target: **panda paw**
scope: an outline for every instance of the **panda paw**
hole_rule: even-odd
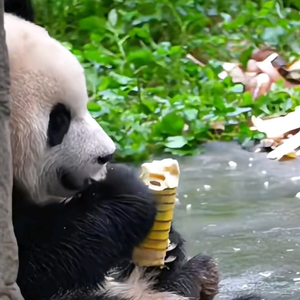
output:
[[[185,265],[186,272],[190,272],[192,271],[198,273],[196,275],[198,278],[198,283],[200,287],[200,295],[199,299],[204,300],[212,300],[218,294],[219,290],[219,274],[216,261],[209,256],[201,255],[199,254],[188,261]],[[197,285],[197,280],[196,283]]]
[[[189,260],[181,264],[176,266],[176,270],[171,271],[165,271],[164,276],[160,278],[159,282],[156,286],[156,289],[163,291],[173,292],[181,296],[199,300],[213,300],[218,293],[219,279],[219,275],[216,262],[212,258],[208,256],[199,254],[195,256]]]
[[[182,276],[186,276],[189,280],[189,284],[191,293],[191,297],[202,300],[213,300],[219,291],[219,274],[216,261],[212,258],[208,256],[204,255],[198,254],[185,263],[182,268],[181,272]]]

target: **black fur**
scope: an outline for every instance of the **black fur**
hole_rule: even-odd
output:
[[[85,190],[66,203],[48,205],[43,207],[32,205],[30,199],[26,199],[24,191],[15,185],[13,195],[13,220],[15,232],[19,248],[19,272],[17,281],[26,300],[38,300],[49,299],[59,292],[63,294],[70,290],[80,290],[85,294],[96,288],[99,283],[103,282],[105,274],[122,259],[131,258],[133,249],[143,241],[153,225],[156,213],[156,209],[153,197],[149,190],[130,168],[120,165],[113,165],[108,172],[107,179],[98,183],[94,183]]]
[[[5,0],[4,3],[4,10],[5,12],[14,14],[26,20],[34,23],[35,21],[35,15],[31,0]]]
[[[94,294],[99,284],[103,283],[105,275],[112,269],[117,267],[121,268],[116,280],[121,281],[127,278],[134,267],[130,262],[132,255],[133,249],[143,241],[153,226],[156,214],[156,207],[152,193],[137,176],[134,171],[124,165],[110,164],[106,179],[100,182],[96,182],[67,202],[42,206],[34,205],[21,187],[14,184],[13,199],[13,222],[19,249],[19,271],[17,281],[25,300],[48,300],[52,298],[68,300],[126,300],[105,295]],[[153,279],[155,283],[154,288],[158,291],[170,291],[195,300],[212,300],[218,291],[218,272],[210,257],[199,255],[188,261],[184,253],[184,241],[176,231],[172,229],[170,235],[171,242],[176,243],[177,247],[168,253],[167,257],[175,256],[176,260],[169,264],[167,269],[145,268],[145,275],[155,270],[159,273]]]
[[[185,297],[190,297],[191,300],[212,300],[218,292],[219,275],[216,266],[211,257],[199,254],[189,260],[187,258],[184,250],[185,242],[178,232],[176,232],[172,226],[170,234],[170,241],[178,246],[167,254],[166,259],[169,257],[177,257],[174,261],[166,264],[166,268],[161,269],[155,267],[145,268],[145,274],[150,274],[157,270],[158,274],[153,279],[155,282],[154,289],[158,291],[165,291],[172,292]],[[122,281],[129,277],[135,267],[135,266],[128,261],[127,262],[123,261],[118,267],[113,276],[117,281]]]
[[[70,126],[71,120],[71,114],[69,110],[63,104],[59,103],[59,104],[55,105],[50,114],[49,118],[48,131],[47,130],[48,143],[50,147],[53,147],[57,145],[61,144],[62,141],[65,135],[68,131]]]

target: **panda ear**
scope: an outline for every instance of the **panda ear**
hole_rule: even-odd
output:
[[[35,15],[33,5],[31,0],[4,0],[4,8],[5,12],[15,14],[15,15],[28,21],[34,23],[35,21]]]
[[[62,104],[58,103],[52,110],[49,117],[48,132],[47,131],[48,139],[48,143],[50,147],[53,147],[62,143],[62,141],[65,135],[68,131],[70,126],[71,119],[71,115],[69,110]]]

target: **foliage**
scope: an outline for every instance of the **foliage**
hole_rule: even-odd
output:
[[[221,82],[216,75],[222,71],[221,62],[237,60],[245,63],[249,58],[254,48],[266,44],[276,47],[287,61],[294,59],[299,55],[300,13],[290,8],[285,9],[280,1],[192,0],[101,0],[35,0],[38,22],[49,30],[50,34],[62,42],[74,53],[85,68],[91,101],[89,110],[120,148],[119,159],[137,161],[148,159],[150,155],[166,153],[181,155],[188,155],[198,153],[200,144],[209,140],[222,140],[227,141],[237,138],[242,140],[258,137],[249,130],[247,121],[251,115],[262,116],[290,112],[298,103],[300,90],[285,90],[282,84],[275,90],[255,103],[249,94],[240,94],[229,79]],[[220,135],[211,131],[211,122],[224,122],[228,124],[224,133]],[[187,53],[208,64],[202,69],[186,58]]]

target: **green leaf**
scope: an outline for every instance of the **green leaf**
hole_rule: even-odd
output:
[[[103,25],[103,19],[100,18],[96,16],[91,16],[80,20],[79,25],[80,29],[93,31],[98,28],[101,29]]]
[[[118,21],[118,15],[116,9],[112,9],[109,13],[108,15],[108,19],[110,23],[113,27],[115,27]]]
[[[196,109],[186,109],[185,112],[184,111],[186,117],[188,121],[192,121],[196,119],[198,114],[198,110]]]
[[[88,105],[88,110],[91,112],[97,112],[101,111],[101,106],[98,104],[93,102],[89,102]]]
[[[171,148],[177,149],[181,148],[187,144],[188,142],[186,138],[182,136],[172,136],[167,138],[167,142],[165,144],[166,147]]]
[[[161,120],[160,127],[162,133],[165,133],[169,135],[180,135],[183,131],[185,124],[184,120],[181,117],[174,113],[172,113],[167,115]]]
[[[237,94],[241,94],[245,92],[245,88],[244,84],[240,83],[237,83],[239,84],[235,84],[232,88],[231,86],[230,91]]]
[[[252,95],[249,93],[245,93],[244,95],[243,93],[243,98],[241,104],[240,102],[240,106],[248,106],[253,105],[254,101]]]
[[[275,45],[279,44],[280,38],[280,36],[284,35],[286,33],[284,29],[283,28],[278,26],[279,27],[270,28],[266,28],[262,38],[266,42]]]
[[[227,117],[235,117],[241,114],[249,112],[252,110],[251,107],[244,107],[240,108],[238,107],[233,111],[235,112],[229,113],[228,112]]]
[[[110,72],[109,76],[111,77],[117,82],[122,85],[128,85],[136,81],[135,80],[135,79],[125,76],[118,74],[114,72]]]
[[[150,61],[151,63],[153,59],[153,54],[151,51],[144,49],[146,50],[139,50],[130,52],[128,56],[127,57],[128,62],[131,63],[135,64],[138,67],[145,65],[149,65]]]

